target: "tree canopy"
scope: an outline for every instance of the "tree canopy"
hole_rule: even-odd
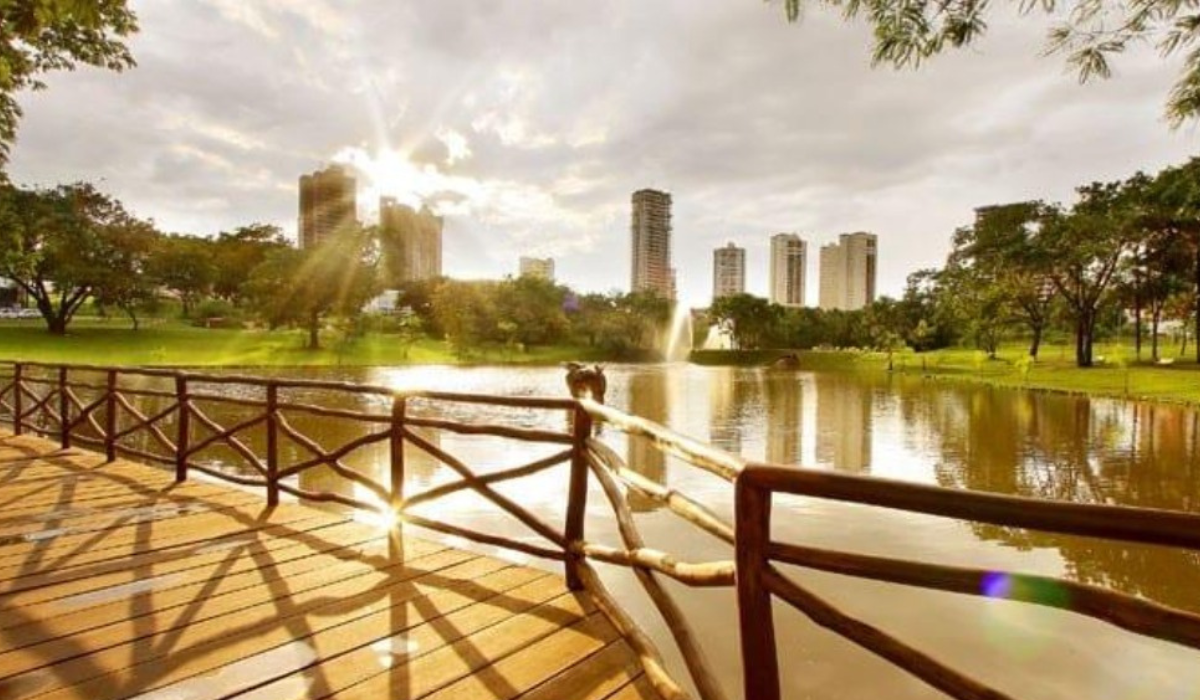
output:
[[[143,293],[139,286],[157,234],[150,223],[137,219],[125,211],[120,202],[83,183],[48,189],[25,189],[6,184],[0,186],[0,276],[10,279],[32,299],[53,333],[63,333],[82,304],[91,296],[103,297],[123,308]]]
[[[6,0],[0,3],[0,164],[6,161],[22,112],[15,95],[20,91],[44,89],[45,85],[38,76],[51,71],[70,70],[79,64],[120,71],[135,65],[134,59],[122,40],[137,31],[136,15],[126,6],[126,0]]]
[[[1082,83],[1094,77],[1107,78],[1111,75],[1110,59],[1137,45],[1151,45],[1164,57],[1184,53],[1184,66],[1167,99],[1166,112],[1174,126],[1200,115],[1200,49],[1196,45],[1200,35],[1200,15],[1195,4],[1168,0],[1017,0],[1022,13],[1042,12],[1056,18],[1047,40],[1047,53],[1062,53]],[[918,67],[922,61],[947,49],[967,46],[987,30],[986,13],[995,7],[983,0],[948,2],[941,0],[816,0],[839,11],[848,19],[862,19],[872,28],[875,40],[872,52],[873,65],[888,64],[898,67]],[[790,22],[801,19],[803,0],[784,0],[785,15]]]

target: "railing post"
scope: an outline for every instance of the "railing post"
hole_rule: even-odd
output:
[[[753,484],[753,478],[748,471],[738,476],[735,482],[735,545],[736,579],[745,697],[757,700],[780,700],[780,687],[771,595],[763,580],[764,568],[769,565],[767,550],[770,539],[771,493]]]
[[[60,440],[60,444],[63,449],[68,449],[70,446],[70,431],[69,410],[70,406],[67,393],[68,367],[64,365],[59,367],[58,374],[59,408],[60,423],[61,429]]]
[[[565,537],[567,549],[565,573],[567,586],[571,590],[582,590],[583,584],[578,572],[578,559],[581,555],[573,551],[575,546],[583,542],[588,480],[588,464],[586,454],[587,442],[592,432],[592,416],[577,402],[573,412],[573,442],[569,490],[565,528]]]
[[[116,430],[117,422],[116,418],[117,404],[116,396],[117,374],[116,369],[108,369],[107,374],[107,382],[105,429],[105,445],[107,461],[112,462],[116,457]]]
[[[178,406],[178,414],[176,450],[176,482],[184,482],[187,478],[187,462],[190,445],[190,411],[186,376],[178,373],[175,377],[175,387]]]
[[[406,398],[401,395],[395,395],[392,402],[391,419],[390,452],[390,484],[389,488],[390,500],[390,507],[396,522],[399,526],[404,504],[404,486],[405,470],[403,434],[405,422],[406,408]]]
[[[13,431],[14,435],[21,435],[23,431],[22,417],[23,407],[23,391],[22,382],[23,366],[19,363],[15,363],[14,368],[13,391],[14,389],[13,412]]]
[[[268,507],[278,506],[279,500],[279,490],[278,429],[278,384],[272,380],[267,386],[266,404],[267,418],[266,424],[267,432],[266,438],[267,456],[267,495]]]

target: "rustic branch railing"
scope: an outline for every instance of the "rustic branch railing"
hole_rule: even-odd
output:
[[[619,607],[590,562],[602,562],[630,568],[667,625],[703,700],[723,700],[724,692],[683,612],[662,584],[661,575],[689,587],[736,587],[746,698],[776,700],[780,692],[772,607],[777,596],[815,621],[956,698],[1008,698],[869,624],[849,616],[781,572],[776,564],[966,595],[986,595],[986,583],[1000,574],[1008,578],[1007,599],[1062,609],[1097,619],[1131,632],[1200,649],[1200,616],[1111,590],[1050,577],[945,566],[809,547],[771,540],[771,509],[774,493],[808,496],[1011,527],[1200,550],[1200,516],[1172,512],[1043,501],[772,465],[752,464],[651,422],[587,400],[482,396],[439,392],[407,392],[350,383],[203,374],[178,371],[0,362],[0,417],[10,419],[13,431],[58,435],[64,448],[76,442],[103,450],[110,459],[122,454],[171,465],[181,482],[194,470],[237,483],[266,488],[268,504],[277,504],[281,494],[394,513],[403,522],[486,544],[563,562],[569,587],[588,591],[639,655],[648,678],[665,698],[688,697],[671,677],[649,636]],[[734,524],[689,496],[644,477],[592,432],[601,423],[734,485]],[[640,534],[628,494],[647,498],[705,534],[732,546],[732,560],[688,562],[648,544]],[[479,474],[428,436],[434,430],[562,447],[527,463]],[[538,544],[464,527],[415,513],[414,509],[465,491],[477,494],[539,538]],[[496,485],[531,476],[567,463],[564,522],[558,528],[496,489]],[[422,414],[413,407],[457,404],[564,413],[565,432],[486,423],[467,423]],[[620,547],[587,541],[583,518],[591,476],[612,506]],[[426,455],[455,473],[455,479],[406,494],[406,449]],[[349,421],[362,433],[330,449],[296,425],[300,418]],[[299,475],[323,467],[365,495],[305,489]],[[353,468],[350,458],[366,448],[384,450],[388,477],[382,481]],[[305,402],[302,392],[358,396],[371,410],[352,410]],[[1035,594],[1049,584],[1070,594],[1049,598]],[[234,417],[223,425],[210,414],[216,406]]]

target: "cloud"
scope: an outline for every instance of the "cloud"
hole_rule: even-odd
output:
[[[1029,198],[1068,199],[1076,185],[1184,160],[1196,146],[1195,130],[1170,131],[1161,119],[1162,105],[1179,65],[1142,50],[1122,57],[1112,81],[1079,87],[1057,57],[1041,58],[1045,22],[1002,12],[992,18],[988,36],[971,49],[935,58],[918,72],[869,67],[870,30],[815,7],[800,25],[786,24],[778,4],[721,0],[478,3],[465,0],[257,2],[149,0],[135,4],[143,30],[132,44],[140,66],[120,76],[91,69],[49,77],[50,90],[21,97],[26,114],[9,171],[16,180],[43,183],[91,179],[167,229],[207,234],[258,220],[295,228],[297,177],[336,160],[351,164],[360,172],[360,208],[369,219],[382,192],[433,204],[447,216],[445,266],[450,275],[481,277],[512,273],[518,255],[554,255],[559,278],[580,288],[603,290],[628,285],[629,193],[647,185],[674,193],[675,263],[686,300],[708,302],[712,249],[732,239],[748,247],[749,290],[765,294],[768,236],[779,231],[798,231],[814,248],[846,231],[867,229],[880,235],[880,289],[897,295],[909,271],[943,262],[953,228],[970,220],[975,205]]]

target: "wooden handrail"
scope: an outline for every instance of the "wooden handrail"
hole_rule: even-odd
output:
[[[768,700],[778,700],[780,692],[770,597],[775,594],[820,624],[880,656],[953,697],[974,700],[1001,700],[1009,697],[949,667],[872,626],[850,617],[775,569],[774,561],[841,574],[937,590],[982,595],[982,577],[1002,575],[1021,581],[1051,583],[1073,594],[1051,601],[1018,591],[1006,599],[1025,603],[1047,605],[1102,620],[1139,634],[1200,648],[1200,616],[1103,589],[1064,580],[1005,572],[989,572],[804,547],[770,540],[772,496],[777,493],[808,496],[1011,527],[1200,550],[1200,516],[1154,509],[1071,503],[971,491],[752,462],[735,481],[737,579],[746,696]]]

